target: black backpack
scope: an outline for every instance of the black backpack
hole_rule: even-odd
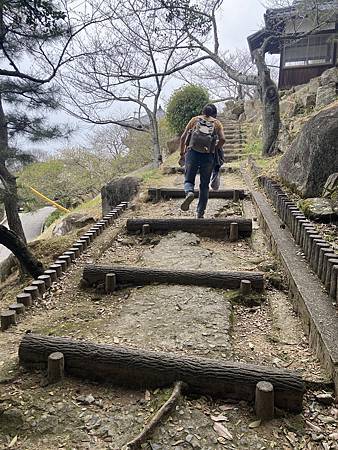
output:
[[[203,153],[214,153],[215,149],[216,139],[217,141],[217,135],[214,122],[203,118],[198,118],[196,123],[191,132],[189,142],[189,147],[196,151]]]

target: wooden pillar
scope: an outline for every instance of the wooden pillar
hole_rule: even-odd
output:
[[[265,381],[261,381],[256,384],[255,401],[255,408],[256,414],[260,420],[269,420],[273,419],[274,415],[274,390],[273,385],[269,382]]]
[[[114,273],[110,273],[105,275],[105,291],[106,293],[110,293],[114,291],[116,288],[116,274]]]
[[[1,331],[4,331],[8,329],[11,325],[15,325],[16,323],[16,312],[12,310],[8,310],[1,312],[1,316],[0,314],[1,320]]]
[[[48,382],[51,383],[55,383],[61,381],[64,377],[64,357],[63,353],[59,352],[53,352],[55,353],[51,353],[48,357]]]
[[[230,224],[229,239],[232,243],[233,242],[238,240],[239,234],[238,224],[239,223],[233,222]]]

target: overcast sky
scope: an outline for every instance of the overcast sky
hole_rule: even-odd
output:
[[[218,23],[219,27],[219,37],[222,50],[234,50],[237,48],[247,48],[247,37],[262,27],[263,23],[263,17],[265,9],[260,0],[224,0]],[[63,140],[57,141],[51,141],[42,145],[38,144],[39,148],[49,151],[54,151],[59,149],[68,145],[84,144],[93,130],[93,126],[77,121],[64,113],[60,113],[52,119],[55,121],[61,120],[73,124],[79,128],[77,132],[72,135],[68,141]],[[170,91],[166,96],[170,95]]]

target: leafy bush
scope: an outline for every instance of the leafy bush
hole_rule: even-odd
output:
[[[201,114],[201,111],[206,104],[209,103],[209,95],[206,89],[198,85],[188,85],[176,90],[171,97],[167,106],[166,119],[172,131],[178,134],[182,134],[187,124],[192,117]]]
[[[47,228],[57,220],[65,214],[63,212],[59,210],[55,210],[50,214],[49,215],[46,220],[44,224],[44,228]]]

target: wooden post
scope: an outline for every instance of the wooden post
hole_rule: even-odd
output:
[[[32,285],[24,288],[24,293],[26,293],[30,295],[33,302],[34,302],[34,300],[38,299],[38,298],[40,295],[39,287],[37,286],[32,286]]]
[[[240,198],[240,192],[238,190],[234,190],[233,193],[233,202],[238,202]]]
[[[50,270],[54,270],[56,272],[57,278],[60,278],[62,275],[62,266],[59,264],[53,263],[55,264],[51,264],[49,267]]]
[[[24,314],[25,312],[25,308],[24,304],[20,303],[15,303],[10,305],[9,306],[9,310],[15,311],[17,315],[18,314]]]
[[[21,293],[16,296],[17,302],[22,304],[26,307],[25,308],[31,307],[33,302],[32,303],[32,299],[31,294],[23,292],[25,293]]]
[[[83,235],[79,238],[84,241],[86,241],[87,247],[90,245],[91,241],[91,240],[90,236],[83,234],[85,235]]]
[[[330,244],[324,241],[322,242],[318,242],[315,247],[314,267],[314,270],[317,274],[319,277],[319,265],[320,251],[322,250],[323,252],[328,250],[330,248]]]
[[[44,274],[50,276],[51,280],[52,283],[57,281],[57,274],[56,270],[48,269],[46,270],[45,270]]]
[[[338,256],[337,254],[335,258],[331,258],[327,260],[326,270],[325,281],[325,286],[328,291],[330,291],[331,280],[332,270],[333,266],[338,265]]]
[[[63,353],[59,352],[52,352],[48,357],[48,381],[50,384],[55,383],[61,381],[64,377],[64,357]]]
[[[338,265],[333,265],[331,275],[330,287],[330,291],[329,293],[331,298],[336,299],[338,284]]]
[[[59,259],[58,258],[55,262],[55,264],[57,264],[61,266],[62,273],[63,272],[65,272],[67,268],[67,262],[63,260]]]
[[[66,262],[66,267],[69,267],[71,264],[71,257],[69,255],[63,254],[57,258],[62,261],[62,260]]]
[[[261,381],[256,384],[255,399],[255,407],[256,415],[262,420],[269,420],[273,419],[274,415],[274,390],[273,385],[269,382],[265,381]]]
[[[82,238],[87,239],[87,243],[89,244],[89,243],[93,242],[94,238],[94,234],[90,232],[86,232],[83,236],[82,234]]]
[[[75,262],[76,258],[75,252],[70,250],[69,250],[65,252],[64,253],[63,255],[69,256],[71,261],[71,262]]]
[[[83,244],[80,242],[78,241],[74,243],[72,247],[74,248],[78,248],[79,252],[82,253],[83,251]]]
[[[146,235],[150,233],[151,229],[150,230],[150,225],[148,224],[143,224],[142,227],[142,235]]]
[[[106,293],[110,293],[114,291],[116,288],[116,274],[114,273],[110,273],[105,275],[105,291]]]
[[[337,256],[335,252],[333,251],[329,251],[324,253],[323,257],[322,270],[321,275],[320,277],[322,282],[325,284],[326,282],[327,269],[328,261],[329,259],[333,259]]]
[[[312,243],[311,252],[309,256],[309,258],[310,264],[314,271],[315,271],[316,261],[316,253],[318,249],[318,245],[326,242],[320,237],[316,237],[318,238],[313,239]]]
[[[320,237],[318,233],[313,233],[308,236],[307,245],[307,250],[306,252],[307,258],[310,264],[311,264],[311,256],[313,244],[313,241],[316,239],[320,239]]]
[[[156,189],[154,198],[154,202],[156,203],[160,201],[161,199],[161,189]]]
[[[15,325],[16,323],[16,312],[12,310],[8,310],[1,312],[1,316],[0,314],[1,320],[1,331],[4,331],[8,329],[11,325]]]
[[[230,242],[233,242],[238,240],[239,236],[239,230],[238,223],[234,222],[233,221],[230,225],[229,238]]]
[[[241,280],[240,285],[240,293],[242,296],[246,296],[250,295],[252,291],[252,287],[251,282],[250,280]]]
[[[49,275],[42,275],[38,277],[38,280],[40,280],[44,282],[45,284],[46,290],[50,288],[52,283],[51,278]]]
[[[83,247],[83,251],[85,251],[87,248],[88,247],[87,242],[86,240],[81,238],[81,239],[78,240],[78,243],[81,243]]]
[[[46,291],[46,286],[44,280],[36,280],[32,282],[32,285],[38,287],[39,293],[41,297]]]
[[[70,249],[69,247],[69,251],[74,253],[75,254],[75,258],[78,258],[80,256],[80,252],[79,248],[75,247],[71,247]]]

